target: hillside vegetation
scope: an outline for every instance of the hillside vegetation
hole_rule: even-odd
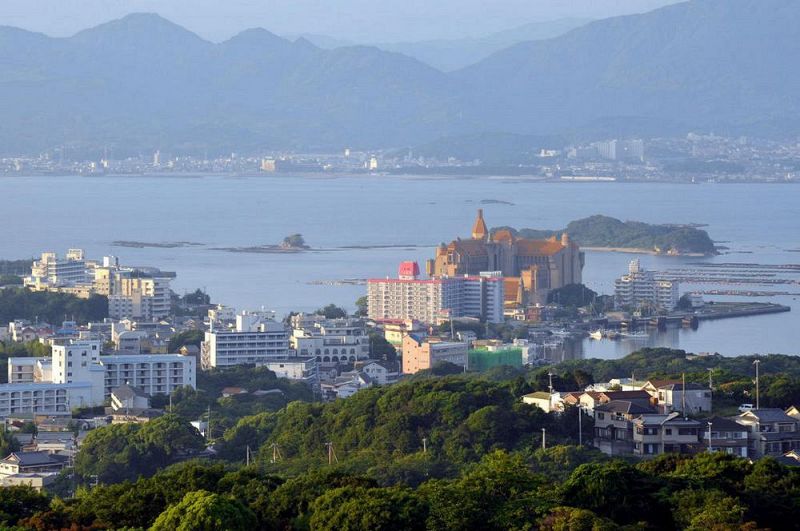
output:
[[[713,241],[705,230],[683,225],[661,225],[632,221],[623,221],[609,216],[596,215],[570,222],[565,229],[547,230],[524,228],[516,230],[510,227],[493,227],[492,232],[503,228],[508,229],[520,237],[537,239],[555,236],[559,238],[563,232],[568,233],[571,239],[586,247],[631,248],[682,254],[690,253],[695,254],[711,255],[717,252]]]

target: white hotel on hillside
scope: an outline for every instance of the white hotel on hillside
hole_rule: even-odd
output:
[[[177,354],[155,355],[101,355],[102,342],[98,340],[72,340],[64,345],[53,345],[51,358],[8,358],[8,384],[0,384],[0,417],[18,414],[68,414],[72,408],[103,405],[113,389],[127,383],[137,387],[149,394],[168,394],[178,387],[187,386],[196,387],[196,361],[194,357]]]

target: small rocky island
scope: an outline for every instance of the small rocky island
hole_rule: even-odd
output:
[[[508,227],[493,228],[492,232],[502,229],[507,229],[522,238],[545,239],[554,236],[558,238],[565,232],[585,249],[684,256],[707,256],[719,254],[716,246],[706,231],[701,229],[695,224],[650,224],[634,221],[624,221],[611,217],[600,215],[596,215],[570,222],[566,228],[558,230],[544,230],[524,228],[518,230]]]
[[[239,253],[261,253],[265,254],[276,253],[299,253],[310,249],[310,247],[306,244],[302,234],[297,233],[286,236],[280,244],[272,244],[244,247],[236,247],[216,248],[212,249]]]

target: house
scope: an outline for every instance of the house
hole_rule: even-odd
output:
[[[63,455],[53,454],[43,451],[34,452],[13,452],[0,462],[0,484],[4,486],[29,485],[39,490],[54,480],[56,475],[67,465],[68,457]]]
[[[556,392],[551,393],[549,392],[543,391],[526,394],[522,398],[522,402],[526,404],[537,406],[546,413],[563,411],[564,405],[560,394]]]
[[[695,453],[704,450],[699,438],[703,425],[699,421],[683,417],[677,412],[666,414],[644,414],[633,420],[633,454],[642,457],[659,455],[665,453],[673,453],[688,454]]]
[[[369,360],[362,362],[356,362],[355,367],[362,372],[371,378],[374,383],[381,385],[386,385],[395,383],[399,380],[400,374],[400,370],[399,363],[395,362],[382,361],[378,360]]]
[[[657,402],[658,409],[663,413],[669,413],[675,411],[679,411],[685,414],[696,414],[711,411],[712,399],[712,391],[707,386],[694,383],[683,383],[679,382],[665,384],[658,386],[655,395]]]
[[[785,411],[787,415],[800,421],[800,409],[796,406],[790,406],[790,407],[785,410],[787,411]]]
[[[224,387],[221,393],[223,398],[227,398],[248,393],[246,389],[239,387]]]
[[[150,396],[139,388],[124,384],[112,390],[111,395],[111,407],[113,411],[128,410],[141,410],[150,408]]]
[[[604,404],[616,400],[628,401],[643,407],[651,407],[652,398],[650,394],[642,390],[633,390],[629,391],[603,391],[605,392],[591,391],[585,392],[579,396],[579,403],[584,410],[591,414],[597,405]]]
[[[780,456],[792,450],[800,449],[800,432],[798,428],[799,420],[788,415],[780,408],[762,408],[747,411],[736,417],[735,421],[748,429],[748,456],[752,458],[759,458],[767,455],[774,456]]]
[[[701,438],[712,451],[719,451],[742,457],[748,457],[748,428],[731,419],[715,416],[704,421],[706,428],[711,423],[711,441],[709,445],[708,440],[708,431],[705,427]]]
[[[614,400],[607,403],[596,406],[594,412],[595,423],[593,445],[607,455],[632,454],[634,449],[633,432],[633,420],[642,415],[657,413],[653,408],[641,406],[630,401]]]
[[[331,383],[322,383],[321,386],[322,393],[324,398],[331,400],[338,398],[347,398],[362,389],[373,385],[372,379],[366,374],[356,371],[344,372]]]

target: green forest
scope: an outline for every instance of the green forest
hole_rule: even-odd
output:
[[[143,425],[115,425],[91,431],[84,442],[72,476],[66,473],[46,495],[19,487],[0,490],[0,521],[26,529],[331,529],[483,529],[496,530],[792,529],[800,527],[800,470],[767,458],[754,462],[720,453],[701,453],[694,456],[664,455],[652,460],[612,459],[591,448],[592,419],[583,414],[579,428],[577,408],[558,415],[519,402],[520,395],[548,387],[547,371],[553,370],[555,387],[572,390],[589,382],[636,373],[637,378],[685,376],[701,383],[711,376],[725,408],[727,393],[752,393],[752,359],[689,355],[680,350],[646,349],[617,361],[585,360],[536,369],[495,368],[479,374],[439,376],[427,371],[392,386],[366,388],[348,399],[325,403],[315,401],[305,386],[278,379],[270,371],[240,368],[203,374],[202,391],[183,389],[172,394],[172,413]],[[762,400],[778,402],[800,398],[800,360],[786,356],[762,356]],[[210,412],[212,448],[188,423]],[[220,397],[224,385],[238,385],[249,391],[248,395]],[[254,390],[272,391],[256,397]]]

